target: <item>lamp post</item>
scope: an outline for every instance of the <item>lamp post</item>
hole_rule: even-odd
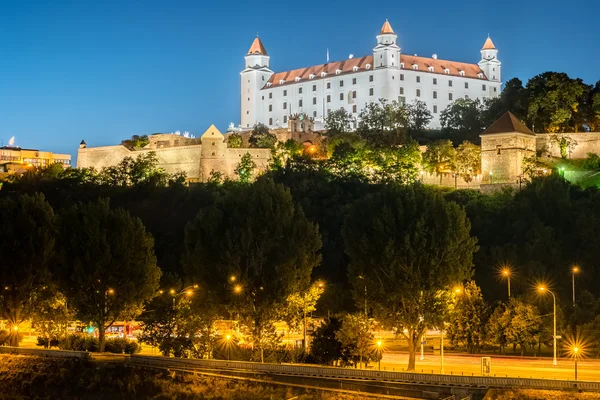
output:
[[[545,287],[540,285],[539,290],[541,292],[547,292],[553,295],[553,316],[554,320],[553,333],[553,365],[557,366],[557,346],[556,342],[557,338],[556,331],[556,298],[553,292],[549,290]]]
[[[490,184],[493,184],[493,175],[492,171],[489,172],[490,180]]]
[[[574,378],[576,382],[578,379],[578,361],[579,349],[578,347],[574,347],[573,349],[573,353],[575,361],[574,360],[575,364],[574,367],[575,369],[574,374]]]
[[[511,272],[509,268],[505,268],[501,271],[503,277],[506,277],[508,285],[508,297],[510,300],[511,294],[510,282]]]
[[[382,351],[382,347],[383,343],[382,340],[378,340],[377,342],[378,356],[378,369],[381,370],[381,365]]]
[[[575,273],[576,275],[579,271],[579,267],[578,266],[574,266],[572,269],[572,291],[573,301],[573,305],[574,307],[576,302],[575,297]]]

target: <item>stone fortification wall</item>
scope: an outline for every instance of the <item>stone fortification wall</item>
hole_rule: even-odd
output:
[[[572,133],[558,134],[558,136],[563,135],[567,136],[575,141],[576,144],[569,154],[568,158],[577,159],[582,159],[587,158],[587,153],[593,153],[600,154],[600,132],[584,132],[582,133]],[[559,145],[552,139],[556,134],[536,134],[536,149],[539,156],[544,158],[549,157],[561,158]]]
[[[534,135],[525,135],[513,133],[502,134],[482,136],[481,154],[482,166],[482,184],[501,183],[512,183],[516,181],[517,177],[523,174],[522,165],[523,158],[535,155],[536,147],[536,141]]]
[[[419,179],[423,184],[453,188],[462,189],[479,189],[482,180],[482,176],[480,175],[475,176],[471,182],[467,182],[459,176],[454,177],[453,173],[441,173],[441,184],[440,181],[440,176],[436,174],[431,174],[422,170],[419,175]]]
[[[158,158],[159,166],[163,168],[169,173],[185,172],[188,178],[192,179],[198,179],[200,175],[200,166],[199,162],[202,146],[200,145],[149,149],[145,148],[140,150],[133,151],[128,149],[121,145],[92,148],[80,148],[78,152],[77,163],[77,168],[86,168],[93,167],[98,170],[119,164],[126,156],[134,158],[141,154],[146,154],[150,152],[154,152]]]

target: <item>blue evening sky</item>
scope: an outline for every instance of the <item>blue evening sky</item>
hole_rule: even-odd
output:
[[[500,0],[493,2],[456,2],[445,0],[394,2],[372,2],[361,0],[302,2],[246,0],[215,1],[171,0],[103,0],[0,0],[0,139],[5,144],[14,135],[19,146],[74,154],[82,138],[91,146],[115,144],[132,135],[186,130],[198,136],[212,123],[224,132],[230,122],[239,123],[239,73],[243,67],[243,59],[257,31],[271,57],[271,68],[276,71],[302,67],[325,62],[327,47],[333,60],[369,54],[374,46],[375,37],[387,17],[396,32],[403,52],[428,56],[436,52],[440,58],[475,63],[480,59],[479,51],[489,32],[500,53],[504,81],[516,76],[524,80],[547,70],[563,71],[590,84],[600,79],[600,33],[593,23],[600,12],[600,3],[595,0]]]

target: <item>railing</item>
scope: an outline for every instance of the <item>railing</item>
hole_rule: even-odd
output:
[[[543,389],[569,389],[576,388],[584,390],[600,391],[600,382],[519,378],[481,377],[429,374],[340,368],[330,367],[293,365],[279,364],[266,364],[238,361],[188,359],[134,355],[130,359],[130,364],[163,368],[202,368],[248,370],[257,372],[296,375],[338,378],[372,380],[394,381],[417,384],[433,384],[449,386],[457,386],[487,388],[521,387]]]
[[[0,353],[9,354],[29,355],[38,356],[45,356],[65,358],[72,358],[89,359],[90,355],[88,352],[82,351],[58,350],[41,349],[29,348],[25,348],[6,346],[0,346]]]

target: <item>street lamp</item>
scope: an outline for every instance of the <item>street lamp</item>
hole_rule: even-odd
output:
[[[557,346],[556,342],[557,338],[556,331],[556,298],[553,292],[549,290],[544,286],[540,286],[538,289],[541,293],[547,292],[553,295],[553,316],[554,320],[553,337],[553,365],[557,366]]]
[[[574,307],[576,302],[575,299],[575,274],[579,273],[580,270],[578,266],[576,266],[576,265],[572,267],[572,289],[573,301],[573,305]]]
[[[493,184],[493,175],[492,171],[489,172],[490,180],[490,184]]]
[[[240,294],[242,292],[242,288],[241,285],[235,285],[233,289],[234,293],[236,294]]]
[[[378,356],[378,369],[381,370],[381,366],[382,350],[383,342],[382,340],[378,340],[376,344],[377,344]]]
[[[230,334],[227,334],[225,337],[227,349],[227,357],[228,361],[230,360],[230,356],[231,340],[232,338]]]
[[[578,347],[574,347],[573,350],[572,350],[575,361],[575,366],[574,364],[575,372],[575,381],[579,380],[578,379],[578,363],[579,349]]]
[[[508,297],[510,300],[511,295],[510,280],[511,275],[511,271],[510,268],[506,267],[502,269],[501,272],[503,278],[507,279],[508,287]]]

